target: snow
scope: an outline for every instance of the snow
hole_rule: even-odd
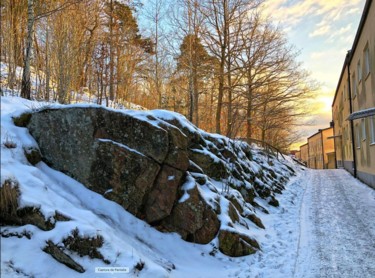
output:
[[[300,253],[296,262],[296,277],[370,277],[375,277],[375,191],[355,179],[347,172],[342,170],[308,171],[306,178],[308,182],[304,196],[301,214],[301,231],[298,252]]]
[[[196,185],[195,181],[191,175],[187,175],[186,180],[186,182],[181,186],[181,190],[185,192],[183,193],[182,197],[178,200],[180,201],[177,202],[182,203],[189,199],[190,197],[188,191],[193,189]]]
[[[250,233],[237,224],[232,228],[227,225],[229,204],[226,198],[218,193],[223,192],[223,182],[210,180],[197,189],[212,207],[220,202],[222,209],[220,217],[224,229],[236,229],[256,239],[261,245],[261,251],[247,257],[231,258],[218,252],[212,256],[217,239],[206,245],[184,242],[177,233],[162,233],[127,212],[119,205],[88,189],[83,185],[62,173],[52,169],[42,162],[33,167],[28,163],[23,152],[23,147],[38,146],[26,129],[14,126],[11,117],[40,106],[39,104],[16,97],[1,97],[1,182],[10,179],[18,181],[22,193],[19,200],[21,206],[38,206],[46,219],[53,220],[56,211],[70,218],[70,221],[56,222],[56,227],[49,231],[43,231],[32,225],[1,227],[1,233],[28,231],[32,238],[1,237],[1,277],[23,277],[27,276],[42,277],[192,277],[298,277],[375,277],[375,192],[342,170],[319,171],[297,168],[297,175],[290,180],[282,194],[276,196],[280,204],[278,208],[267,206],[265,200],[257,198],[258,203],[267,207],[270,213],[256,212],[267,229],[252,228]],[[103,236],[104,244],[99,250],[112,264],[106,265],[101,260],[82,257],[72,251],[69,255],[86,269],[86,273],[80,274],[59,263],[42,250],[48,239],[59,245],[77,226],[82,236]],[[157,125],[164,124],[163,120],[177,119],[188,128],[192,128],[182,116],[164,111],[134,112],[126,110],[122,112],[139,116]],[[262,156],[256,153],[259,148],[254,147],[254,160],[250,166],[254,172],[261,171],[260,165],[272,168]],[[129,267],[130,273],[95,273],[95,267]],[[188,176],[183,188],[185,192],[179,201],[185,201],[190,197],[188,192],[196,186],[194,179]],[[16,142],[16,148],[8,148],[3,145],[7,139]],[[145,263],[145,268],[138,272],[133,267],[140,261]],[[237,197],[238,191],[231,189],[226,194]],[[244,208],[248,214],[254,213],[251,206]],[[210,135],[222,140],[228,140],[218,135]],[[281,163],[272,167],[286,168]]]
[[[128,147],[128,146],[112,140],[108,139],[98,138],[98,141],[113,144],[120,147],[125,149],[128,150],[128,151],[144,157],[144,154],[143,154],[132,148]]]

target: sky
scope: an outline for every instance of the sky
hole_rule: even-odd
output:
[[[279,24],[287,36],[289,40],[300,52],[299,61],[303,63],[303,68],[310,72],[312,78],[319,82],[322,87],[317,91],[316,98],[312,103],[314,107],[314,111],[311,117],[314,124],[310,126],[303,127],[304,135],[301,142],[292,147],[298,147],[306,142],[306,138],[316,133],[318,129],[328,127],[331,120],[331,107],[336,87],[340,76],[346,53],[351,47],[353,43],[364,6],[366,0],[265,0],[265,8],[266,14],[270,15],[273,21]]]

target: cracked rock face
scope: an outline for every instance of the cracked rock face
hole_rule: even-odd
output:
[[[68,108],[66,109],[47,109],[33,114],[27,126],[30,132],[38,143],[44,161],[52,167],[73,177],[92,190],[119,204],[131,213],[153,225],[157,225],[160,229],[179,232],[184,239],[194,238],[194,242],[201,243],[210,242],[216,235],[219,228],[219,222],[216,215],[199,195],[197,190],[186,203],[179,204],[178,200],[181,194],[179,188],[184,183],[189,163],[187,138],[178,128],[166,123],[158,125],[122,113],[118,113],[99,108]],[[209,219],[204,227],[203,223],[204,219]]]
[[[48,108],[29,114],[24,114],[14,120],[16,125],[26,127],[37,142],[43,161],[55,169],[69,175],[90,189],[117,203],[129,212],[160,230],[179,233],[184,240],[197,243],[206,244],[217,238],[220,251],[229,256],[242,256],[254,253],[260,247],[254,239],[243,235],[241,231],[265,227],[256,215],[256,208],[268,212],[253,199],[259,197],[276,206],[275,192],[281,192],[283,185],[288,179],[283,177],[288,168],[276,173],[267,163],[254,157],[249,145],[236,142],[227,138],[202,132],[176,114],[120,112],[98,107],[69,107],[57,109]],[[222,184],[223,188],[216,188],[213,183]],[[228,209],[223,209],[222,203],[228,203]],[[222,214],[228,210],[228,217]]]

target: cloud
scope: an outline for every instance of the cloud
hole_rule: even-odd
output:
[[[314,32],[309,33],[309,37],[313,37],[320,36],[324,35],[330,32],[331,30],[331,26],[329,25],[324,25],[319,27],[317,27],[319,28],[313,31]]]
[[[315,60],[320,59],[321,59],[326,56],[330,54],[326,51],[321,51],[319,52],[312,52],[310,55],[311,59]]]
[[[266,0],[264,4],[265,13],[271,16],[275,20],[283,23],[283,25],[290,26],[295,26],[308,19],[317,18],[329,24],[333,22],[341,19],[349,14],[360,12],[359,7],[363,0],[301,0],[297,1],[287,0]],[[321,27],[321,32],[324,32],[325,29]]]
[[[353,36],[352,31],[353,33],[352,23],[350,23],[346,26],[342,27],[334,32],[331,33],[328,39],[328,42],[332,42],[330,43],[337,41],[337,39],[342,39],[347,42],[347,38],[351,38],[349,39],[353,40]]]
[[[305,104],[309,106],[313,112],[307,117],[305,126],[300,128],[307,137],[318,131],[318,129],[328,127],[332,117],[331,107],[334,93],[347,51],[352,45],[355,35],[356,30],[364,4],[366,0],[265,0],[264,6],[266,15],[270,17],[274,22],[279,22],[280,26],[287,34],[293,43],[298,47],[302,47],[302,54],[304,65],[311,73],[311,77],[318,81],[325,87],[316,93],[316,97]]]
[[[345,57],[346,54],[348,49],[341,47],[340,48],[336,45],[329,47],[326,46],[323,51],[315,51],[310,53],[309,55],[311,59],[311,60],[316,61],[318,60],[323,61],[328,61],[334,58],[336,58],[335,56],[339,55],[341,57]],[[351,36],[351,40],[353,40],[353,36]]]

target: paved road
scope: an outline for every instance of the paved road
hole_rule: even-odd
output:
[[[300,235],[296,262],[294,272],[294,277],[341,277],[356,278],[375,277],[375,191],[360,183],[344,170],[312,170],[306,172],[306,185],[300,212]]]

